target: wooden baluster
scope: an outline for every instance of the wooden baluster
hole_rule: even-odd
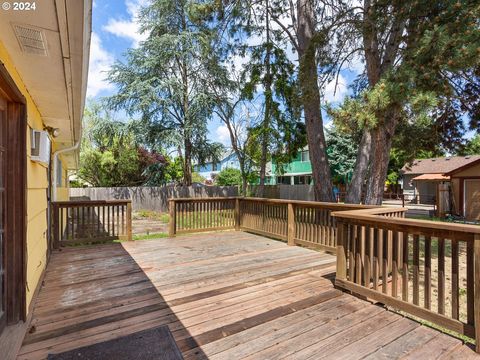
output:
[[[133,240],[132,229],[132,204],[131,202],[127,202],[126,207],[126,229],[127,241],[131,241]]]
[[[101,210],[102,212],[103,206],[99,205],[97,205],[96,213],[97,221],[97,231],[96,231],[99,237],[103,237],[104,235],[102,229]]]
[[[349,281],[354,282],[355,282],[355,264],[356,242],[356,226],[352,225],[347,226],[348,234],[349,234],[347,238],[348,240],[348,248],[349,260],[348,267]]]
[[[105,222],[105,206],[102,205],[102,235],[104,235],[106,227]]]
[[[107,205],[106,208],[107,206],[107,220],[108,228],[108,232],[107,236],[111,236],[111,230],[110,232],[111,227],[110,214],[110,206]]]
[[[355,282],[360,285],[361,285],[362,281],[362,261],[364,250],[364,227],[359,225],[357,227],[357,240],[356,251],[355,262],[356,266],[355,275],[356,275]]]
[[[372,238],[371,229],[368,225],[365,228],[365,234],[366,246],[365,251],[364,270],[365,286],[370,289],[371,277],[372,255]]]
[[[309,241],[313,243],[317,242],[316,241],[315,232],[315,208],[311,208],[309,209],[310,213],[310,228]]]
[[[287,240],[287,244],[291,246],[295,245],[295,209],[292,203],[288,203],[287,208],[287,215],[288,229]]]
[[[169,237],[173,237],[175,236],[176,224],[175,226],[176,218],[176,205],[174,201],[173,200],[169,200]]]
[[[340,280],[346,280],[347,272],[347,267],[346,269],[347,264],[346,247],[348,233],[346,228],[346,224],[340,221],[338,225],[337,240],[337,254],[336,273],[336,277]]]
[[[466,287],[467,295],[467,323],[473,325],[475,324],[475,318],[474,314],[475,312],[474,308],[475,304],[475,300],[474,298],[475,294],[474,290],[475,286],[475,281],[474,274],[475,276],[474,257],[474,241],[466,241],[466,261],[467,283]]]
[[[382,292],[387,295],[388,289],[388,272],[389,274],[388,268],[389,246],[389,232],[387,229],[383,229],[383,239],[382,244],[383,248],[382,255]]]
[[[372,263],[373,281],[373,290],[377,290],[379,279],[379,260],[378,256],[379,252],[379,239],[378,235],[379,229],[377,228],[373,228],[373,259]]]
[[[424,307],[427,309],[431,309],[431,236],[425,236],[425,257],[424,286],[425,290],[424,291]]]
[[[419,244],[419,235],[413,235],[413,303],[416,305],[420,304],[419,303]]]
[[[402,246],[403,244],[402,253],[403,262],[402,267],[402,300],[407,302],[409,297],[409,268],[408,264],[409,256],[409,234],[407,233],[403,233]]]
[[[480,354],[480,234],[475,234],[473,242],[474,242],[474,271],[473,280],[475,284],[474,289],[474,323],[476,346],[476,352]]]
[[[441,238],[438,238],[438,314],[445,314],[445,239]]]
[[[398,269],[399,239],[399,235],[398,231],[393,231],[392,242],[392,297],[397,298],[398,294]]]
[[[202,219],[203,211],[203,202],[199,201],[201,202],[194,202],[195,206],[193,209],[193,213],[194,225],[194,229],[202,229],[204,226]]]
[[[65,240],[63,232],[64,226],[64,207],[60,207],[60,229],[59,227],[60,233],[60,241],[64,241]]]
[[[116,218],[117,222],[117,236],[120,236],[120,208],[117,204],[116,208],[117,212],[116,210],[117,220]]]
[[[452,292],[452,318],[459,320],[459,260],[458,243],[458,239],[452,239],[451,242],[452,269],[451,294]]]

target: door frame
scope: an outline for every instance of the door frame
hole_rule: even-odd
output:
[[[5,250],[6,260],[5,264],[6,304],[6,317],[7,325],[26,320],[27,311],[26,306],[26,274],[27,264],[26,243],[27,175],[26,136],[27,132],[26,103],[25,99],[2,62],[0,62],[0,90],[7,101],[7,145],[6,178],[5,189],[7,208],[5,222]]]

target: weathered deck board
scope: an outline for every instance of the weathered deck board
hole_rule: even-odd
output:
[[[161,325],[168,325],[185,359],[284,359],[357,358],[435,357],[475,356],[474,352],[455,339],[335,289],[332,284],[335,268],[335,258],[330,255],[297,247],[288,247],[283,243],[242,232],[224,232],[155,240],[81,248],[70,248],[54,253],[48,266],[44,283],[35,305],[32,321],[35,331],[27,334],[18,355],[18,359],[43,359],[50,353],[56,353],[122,336]]]

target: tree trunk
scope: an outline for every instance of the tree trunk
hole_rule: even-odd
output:
[[[381,75],[381,62],[380,55],[378,50],[379,46],[376,30],[374,26],[374,21],[370,17],[371,0],[364,0],[363,34],[363,43],[366,65],[366,72],[370,88],[374,87],[380,79]],[[363,187],[370,163],[372,151],[375,141],[372,134],[374,130],[364,127],[361,141],[358,150],[352,181],[349,186],[346,198],[346,203],[360,203],[362,194]]]
[[[372,135],[370,129],[364,129],[361,141],[359,147],[352,179],[349,185],[345,201],[346,203],[357,204],[362,203],[362,191],[364,183],[365,178],[367,174],[368,168],[370,161],[371,150],[372,144]]]
[[[184,185],[187,186],[191,186],[192,184],[192,160],[191,156],[192,150],[192,146],[191,142],[187,139],[185,139],[185,146],[183,163],[184,173]]]
[[[385,184],[385,180],[387,175],[393,136],[398,122],[399,108],[394,106],[388,113],[383,124],[376,129],[373,134],[373,140],[374,146],[372,147],[371,166],[370,176],[368,177],[365,203],[372,205],[382,205]]]
[[[297,31],[300,68],[300,72],[299,76],[301,89],[308,143],[312,168],[312,174],[314,181],[314,187],[315,197],[317,201],[324,201],[331,202],[335,201],[332,187],[331,174],[326,151],[326,143],[324,133],[319,90],[318,83],[317,66],[315,57],[316,47],[312,41],[314,36],[315,12],[313,1],[305,0],[298,0],[297,7],[298,29]]]

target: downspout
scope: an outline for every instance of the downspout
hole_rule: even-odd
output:
[[[52,196],[53,202],[57,201],[57,189],[58,185],[57,181],[58,167],[58,156],[62,154],[75,151],[79,148],[81,141],[82,135],[82,131],[80,131],[80,135],[79,138],[75,144],[71,147],[59,150],[53,153],[53,173],[52,192]]]

